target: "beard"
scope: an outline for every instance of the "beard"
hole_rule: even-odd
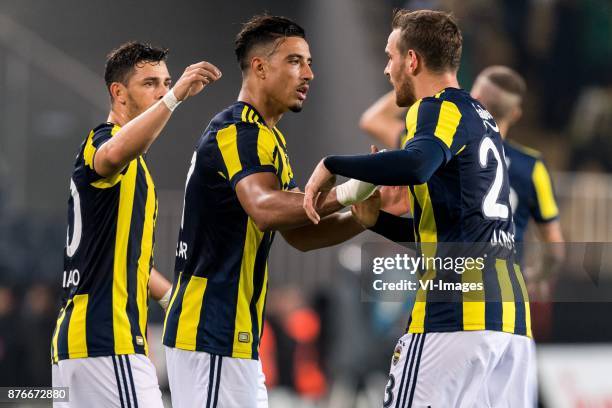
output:
[[[413,83],[411,79],[407,76],[404,73],[397,83],[396,92],[396,104],[400,107],[409,107],[416,102],[415,92]]]
[[[155,103],[153,103],[148,106],[143,106],[130,95],[128,94],[127,98],[128,100],[128,116],[131,120],[135,118],[145,111],[151,106]]]
[[[302,111],[303,107],[301,104],[297,104],[290,106],[289,109],[292,112],[297,113]]]
[[[302,111],[303,107],[303,101],[298,101],[294,104],[289,106],[288,109],[292,112],[297,113]]]

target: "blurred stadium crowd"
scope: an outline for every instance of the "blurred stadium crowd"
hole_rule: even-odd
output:
[[[516,69],[526,78],[529,90],[525,102],[524,117],[511,132],[511,138],[542,151],[557,180],[564,231],[568,241],[602,241],[610,239],[612,217],[607,209],[612,202],[612,175],[593,176],[593,189],[575,190],[570,183],[575,182],[574,172],[612,173],[612,3],[608,0],[494,0],[441,1],[413,0],[408,2],[388,2],[381,11],[377,1],[367,1],[359,5],[363,14],[382,15],[395,7],[444,9],[453,11],[463,31],[464,46],[460,80],[464,88],[469,89],[473,79],[484,66],[507,65]],[[261,355],[273,406],[275,399],[286,402],[295,394],[314,402],[325,400],[332,406],[373,406],[378,403],[388,368],[389,353],[404,325],[408,304],[363,303],[360,298],[358,267],[353,268],[355,245],[350,244],[318,254],[277,255],[284,258],[271,260],[271,281]],[[52,215],[16,211],[7,205],[12,175],[5,154],[0,149],[0,385],[50,385],[49,340],[56,316],[61,265],[61,247],[65,239],[65,219]],[[610,304],[558,304],[545,322],[536,322],[536,337],[541,324],[539,341],[612,341],[612,327],[601,323],[601,316],[610,316]],[[578,194],[588,202],[590,191],[607,191],[604,201],[604,219],[586,220],[590,215],[571,208],[587,205],[573,198]],[[307,259],[314,256],[325,261],[333,282],[308,277],[314,267]],[[379,54],[389,26],[383,26],[365,46],[373,56]],[[158,243],[175,241],[176,233],[161,229]],[[593,222],[606,224],[603,233],[579,228]],[[162,315],[157,305],[151,305],[153,323],[160,324]],[[276,253],[290,251],[277,237]],[[297,259],[305,263],[293,272],[279,269],[292,267]],[[361,400],[347,405],[334,405],[334,401],[347,401],[352,398]],[[578,325],[589,329],[579,333],[567,329]],[[158,244],[157,254],[167,250]],[[172,220],[181,214],[169,214]],[[66,146],[71,152],[77,146]]]

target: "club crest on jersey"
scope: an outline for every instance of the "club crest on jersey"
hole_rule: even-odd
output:
[[[399,361],[401,355],[402,347],[400,344],[398,344],[395,349],[393,354],[392,363],[395,366]]]

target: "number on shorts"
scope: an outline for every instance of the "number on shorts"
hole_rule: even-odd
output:
[[[385,389],[385,398],[383,404],[383,408],[387,408],[390,407],[394,400],[393,391],[395,384],[395,379],[393,374],[390,374],[389,377],[387,385]]]

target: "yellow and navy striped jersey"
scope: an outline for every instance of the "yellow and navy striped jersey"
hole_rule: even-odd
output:
[[[460,283],[481,282],[484,291],[457,294],[458,298],[447,301],[433,290],[419,288],[407,331],[414,333],[433,331],[494,330],[530,335],[529,305],[523,277],[515,262],[514,249],[514,229],[509,198],[510,191],[502,141],[497,125],[488,111],[465,91],[453,88],[447,88],[435,96],[421,99],[410,108],[406,117],[406,134],[402,139],[402,148],[408,147],[413,140],[424,138],[435,140],[444,152],[445,161],[425,184],[409,186],[416,239],[424,256],[445,256],[439,252],[448,250],[450,246],[436,243],[458,243],[490,248],[483,268],[461,274],[433,269],[423,270],[420,279],[425,281],[442,279],[448,281],[459,279]]]
[[[119,130],[119,126],[107,122],[93,129],[82,144],[77,156],[70,184],[70,197],[68,203],[68,227],[62,283],[64,291],[62,305],[53,335],[51,351],[53,362],[66,359],[139,353],[148,354],[146,335],[148,306],[148,284],[153,255],[154,233],[157,211],[157,197],[153,181],[142,156],[131,161],[121,173],[104,179],[94,171],[93,160],[97,150]]]
[[[530,217],[538,223],[547,223],[558,219],[559,213],[554,193],[552,181],[546,166],[542,160],[540,152],[520,145],[514,142],[504,141],[505,157],[509,175],[510,185],[510,201],[513,211],[515,227],[515,240],[521,243]]]
[[[166,346],[246,359],[258,359],[259,340],[262,332],[263,313],[268,283],[267,259],[274,233],[260,231],[242,207],[235,192],[236,184],[246,176],[259,172],[270,172],[276,175],[280,187],[284,190],[296,188],[287,152],[285,139],[277,128],[269,128],[253,107],[243,102],[237,102],[213,117],[198,143],[187,176],[183,214],[177,248],[174,287],[164,326],[163,342]]]

